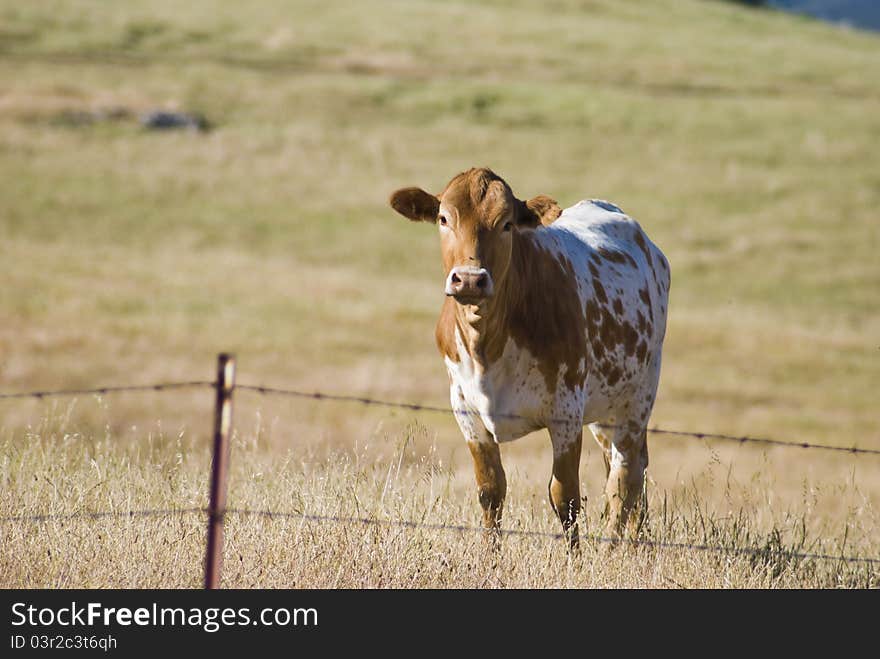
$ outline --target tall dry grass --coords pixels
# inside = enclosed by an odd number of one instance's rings
[[[711,464],[704,477],[670,490],[651,482],[651,506],[642,539],[660,546],[618,546],[587,539],[577,555],[569,555],[562,540],[546,537],[559,531],[545,499],[546,464],[533,458],[508,460],[509,492],[503,528],[525,533],[503,537],[500,550],[492,551],[478,527],[478,506],[469,468],[444,456],[428,426],[413,422],[390,435],[380,427],[345,452],[319,442],[281,452],[260,419],[251,430],[235,435],[228,507],[253,512],[228,514],[223,579],[226,587],[391,588],[616,587],[784,588],[877,587],[878,565],[792,557],[794,553],[877,557],[878,512],[854,483],[814,482],[803,493],[802,505],[787,509],[778,501],[776,485],[757,472],[748,483],[738,483],[730,474],[734,465],[715,465],[728,471],[726,483],[717,483]],[[3,438],[0,477],[2,483],[0,581],[2,587],[197,587],[201,584],[206,527],[204,514],[190,511],[206,507],[210,457],[206,445],[186,431],[169,432],[157,426],[128,443],[113,435],[69,432],[69,407],[22,433],[9,433]],[[587,536],[602,537],[602,500],[588,489],[581,527]],[[584,483],[599,476],[595,455],[583,473]],[[829,519],[827,502],[846,508],[843,519]],[[74,515],[95,510],[119,514],[89,519]],[[142,511],[188,510],[141,515]],[[34,522],[20,517],[50,515]],[[704,551],[706,547],[724,547],[727,551]]]

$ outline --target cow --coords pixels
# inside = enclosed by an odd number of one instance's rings
[[[572,548],[578,546],[579,470],[584,425],[588,425],[602,450],[605,465],[607,530],[616,539],[635,533],[646,503],[643,487],[648,460],[647,427],[658,387],[671,277],[669,262],[635,221],[610,202],[589,199],[562,210],[555,200],[542,194],[527,201],[516,199],[509,185],[489,168],[473,168],[455,176],[438,196],[416,187],[399,189],[390,196],[390,207],[410,220],[438,225],[446,295],[436,327],[436,342],[448,372],[453,412],[472,456],[484,528],[498,530],[507,487],[499,445],[539,429],[548,429],[554,453],[548,490],[550,503]]]

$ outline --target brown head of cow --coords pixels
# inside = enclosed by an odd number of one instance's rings
[[[542,195],[525,202],[516,199],[506,182],[489,169],[471,169],[453,178],[440,195],[434,195],[415,187],[398,190],[391,196],[390,204],[399,213],[411,220],[435,223],[439,226],[442,256],[445,274],[445,294],[464,304],[478,304],[492,297],[497,285],[504,280],[511,261],[511,231],[521,228],[533,229],[543,223],[549,224],[559,215],[560,209],[554,200]]]
[[[554,199],[541,195],[524,202],[516,198],[507,183],[489,169],[471,169],[454,177],[439,196],[411,186],[392,193],[390,205],[409,220],[436,223],[440,236],[446,297],[435,333],[449,376],[452,407],[473,458],[484,526],[498,528],[507,487],[498,445],[547,427],[553,449],[553,465],[548,490],[550,502],[573,546],[578,543],[579,471],[583,425],[588,425],[603,451],[606,470],[606,495],[609,531],[621,536],[626,526],[638,528],[636,509],[644,510],[643,484],[648,461],[646,428],[656,394],[665,327],[670,275],[669,263],[634,220],[608,201],[584,200],[562,212]]]

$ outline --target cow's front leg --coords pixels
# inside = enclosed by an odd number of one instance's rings
[[[629,525],[635,536],[643,519],[646,503],[643,496],[645,472],[648,465],[647,436],[646,429],[638,424],[629,423],[615,427],[612,441],[610,467],[606,489],[607,508],[609,512],[608,531],[617,537],[623,537]]]
[[[571,424],[561,424],[549,428],[553,450],[553,467],[548,489],[551,505],[559,518],[571,548],[575,549],[578,545],[578,529],[577,518],[580,508],[579,479],[579,466],[582,442],[582,427]]]
[[[478,441],[467,441],[473,460],[479,501],[483,512],[483,526],[487,529],[497,529],[500,524],[504,500],[506,495],[506,476],[502,465],[499,445],[487,431],[484,437]]]
[[[472,455],[477,487],[478,497],[483,513],[483,526],[488,529],[497,529],[500,524],[504,500],[506,495],[506,476],[502,465],[499,446],[495,438],[486,428],[476,411],[468,407],[463,392],[451,376],[450,396],[456,420]],[[498,537],[492,537],[494,542]]]

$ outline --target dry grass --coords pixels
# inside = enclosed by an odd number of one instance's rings
[[[736,479],[741,460],[729,461],[712,450],[706,470],[669,489],[653,480],[645,539],[653,542],[735,547],[740,553],[609,545],[586,541],[580,554],[570,557],[559,539],[530,536],[506,536],[498,553],[489,552],[481,532],[305,520],[298,516],[229,515],[223,583],[228,587],[392,588],[581,587],[691,587],[710,588],[877,587],[878,565],[792,558],[786,552],[875,557],[878,515],[842,463],[837,483],[824,471],[822,484],[804,476],[800,500],[786,502],[780,491],[776,456],[762,455],[764,469],[745,483]],[[6,587],[199,587],[206,526],[202,514],[127,517],[126,511],[205,508],[210,455],[185,431],[167,432],[158,427],[127,443],[110,434],[94,435],[64,432],[72,424],[69,407],[19,436],[5,437],[0,477],[5,493],[0,516],[54,515],[87,511],[120,511],[121,517],[2,522],[1,586]],[[390,435],[381,427],[344,453],[312,442],[306,450],[279,451],[260,419],[255,428],[234,440],[229,507],[236,509],[475,527],[478,517],[470,470],[459,460],[445,458],[427,427],[413,422]],[[529,532],[558,533],[542,488],[547,467],[524,455],[506,455],[511,487],[503,526]],[[581,529],[592,536],[602,534],[601,499],[590,486]],[[599,477],[598,455],[590,450],[584,469],[585,482]]]

